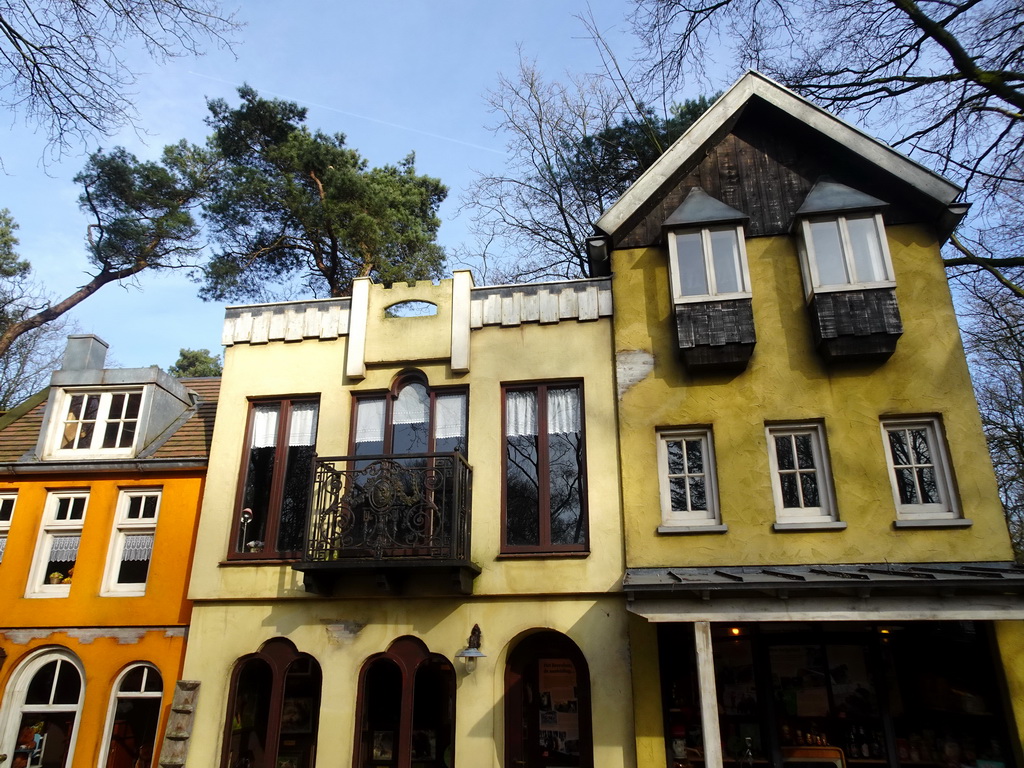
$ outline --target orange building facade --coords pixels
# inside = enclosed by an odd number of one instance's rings
[[[157,764],[175,685],[181,674],[191,606],[186,593],[219,379],[174,379],[158,369],[104,369],[106,344],[94,336],[70,337],[63,368],[54,373],[50,387],[0,418],[0,762],[5,768],[140,767]]]

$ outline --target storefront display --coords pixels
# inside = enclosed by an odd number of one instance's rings
[[[875,765],[957,768],[1006,768],[1013,765],[1007,717],[988,641],[988,625],[978,622],[923,622],[881,625],[847,622],[820,624],[799,623],[714,625],[712,635],[722,748],[726,763],[781,765],[790,761],[785,754],[799,747],[839,747],[847,766],[865,768]],[[703,763],[703,746],[691,625],[664,624],[659,633],[666,732],[667,765],[680,768]]]

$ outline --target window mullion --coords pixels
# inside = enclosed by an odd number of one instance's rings
[[[551,547],[551,510],[550,487],[551,483],[549,461],[548,389],[547,385],[537,386],[537,447],[538,459],[537,463],[538,479],[538,514],[539,518],[538,535],[540,547]]]
[[[854,285],[865,281],[856,272],[856,267],[854,259],[854,252],[848,229],[847,218],[844,216],[838,216],[838,222],[843,262],[846,270],[848,283]]]
[[[280,406],[278,420],[274,459],[274,465],[268,509],[264,545],[264,550],[268,549],[280,555],[277,549],[281,507],[283,500],[288,453],[292,400],[282,400]]]
[[[710,228],[702,228],[701,233],[702,249],[705,273],[707,282],[709,295],[713,297],[717,295],[717,281],[713,264],[713,254]]]

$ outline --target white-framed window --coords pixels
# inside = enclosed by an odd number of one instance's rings
[[[26,597],[66,597],[69,593],[78,554],[79,546],[89,498],[89,491],[53,491],[49,493],[43,513],[43,519],[26,593]]]
[[[0,752],[9,757],[11,766],[43,766],[47,768],[65,768],[73,763],[78,727],[78,717],[81,711],[85,685],[83,670],[78,659],[68,652],[47,649],[31,655],[15,672],[0,710]]]
[[[12,491],[8,492],[0,492],[0,562],[2,562],[10,526],[12,520],[17,497],[17,491]]]
[[[805,288],[809,294],[817,291],[841,290],[857,287],[891,287],[894,283],[893,271],[881,213],[875,212],[866,213],[836,214],[822,217],[810,217],[801,220],[802,248]]]
[[[720,523],[712,435],[708,428],[659,431],[657,445],[659,469],[662,518],[663,526],[668,527],[711,526]]]
[[[98,391],[62,391],[58,405],[51,436],[49,454],[56,457],[68,456],[81,457],[86,454],[95,454],[103,456],[133,456],[139,434],[144,397],[142,387],[122,390]]]
[[[163,680],[156,667],[148,663],[138,663],[130,666],[119,675],[112,690],[102,751],[98,765],[104,766],[150,766],[156,764],[154,752],[163,694]]]
[[[837,521],[825,444],[824,430],[821,424],[809,423],[790,425],[772,425],[767,428],[768,450],[773,480],[772,484],[778,524],[816,524]]]
[[[161,498],[161,489],[133,489],[121,490],[117,504],[115,528],[111,541],[105,573],[102,594],[119,596],[144,595],[151,561],[157,520]]]
[[[897,514],[899,519],[951,519],[960,517],[952,482],[950,465],[944,442],[940,423],[934,418],[915,419],[883,419],[882,428]]]
[[[727,224],[696,229],[670,231],[668,235],[673,296],[674,303],[694,301],[706,301],[710,298],[721,299],[750,297],[750,285],[742,224]]]

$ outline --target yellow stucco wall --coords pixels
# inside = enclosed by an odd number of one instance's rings
[[[459,665],[456,754],[459,766],[499,766],[503,761],[504,664],[509,651],[523,635],[546,627],[564,633],[579,645],[589,665],[592,680],[595,765],[608,768],[634,765],[631,690],[627,649],[625,601],[621,589],[624,561],[618,477],[611,319],[485,327],[471,331],[468,373],[451,371],[451,283],[443,280],[439,286],[369,286],[364,379],[345,376],[349,338],[255,345],[239,344],[228,347],[190,592],[195,601],[184,675],[203,682],[189,760],[197,765],[218,765],[231,669],[236,660],[275,636],[285,636],[322,665],[324,684],[316,765],[351,765],[358,673],[367,656],[385,651],[396,638],[411,634],[451,660],[476,623],[483,629],[485,659],[469,678]],[[348,454],[354,393],[387,390],[398,373],[413,368],[422,371],[431,387],[458,386],[468,388],[468,460],[473,468],[471,560],[482,568],[470,596],[430,595],[413,582],[407,595],[324,600],[303,590],[301,574],[285,564],[226,563],[232,517],[238,514],[237,489],[243,455],[248,402],[251,398],[307,394],[320,396],[317,454],[333,457]],[[590,554],[565,557],[500,557],[502,466],[502,383],[559,380],[583,380]],[[382,310],[393,302],[424,299],[438,304],[438,314],[427,318],[385,318]],[[343,640],[331,625],[346,626]]]
[[[564,633],[580,647],[589,664],[592,688],[595,767],[618,768],[635,764],[631,746],[632,722],[628,714],[630,686],[625,615],[616,599],[555,599],[544,602],[477,598],[461,601],[422,600],[288,601],[204,605],[197,611],[190,638],[186,676],[203,680],[189,760],[196,765],[218,765],[231,669],[235,660],[275,636],[286,636],[320,664],[324,680],[317,745],[318,765],[351,765],[359,671],[368,657],[385,649],[397,638],[409,634],[422,640],[431,651],[450,657],[464,645],[469,628],[476,622],[483,628],[483,649],[487,656],[470,676],[457,664],[456,764],[482,768],[502,765],[504,665],[512,645],[525,634],[545,627]]]
[[[1012,742],[1016,736],[1015,746],[1016,750],[1015,757],[1017,761],[1024,760],[1024,621],[1001,621],[995,623],[995,633],[1006,680],[1008,698],[1012,704],[1014,721],[1017,733],[1009,735]]]
[[[815,352],[793,237],[758,237],[746,240],[757,343],[747,369],[735,375],[688,375],[679,357],[669,293],[666,252],[652,248],[614,252],[615,350],[653,356],[653,370],[620,397],[621,453],[628,566],[1010,560],[1012,555],[948,290],[934,238],[922,227],[900,226],[887,229],[904,331],[890,360],[878,365],[825,364]],[[939,416],[944,427],[961,508],[974,525],[959,529],[892,529],[896,513],[878,418],[892,415]],[[846,530],[777,533],[771,529],[775,520],[765,423],[810,421],[823,421],[839,519],[847,524]],[[655,432],[658,427],[712,426],[722,519],[729,529],[725,535],[657,535],[660,522]]]
[[[249,398],[305,394],[320,395],[317,453],[322,456],[339,456],[348,453],[353,393],[386,390],[399,372],[415,367],[426,375],[431,387],[455,385],[469,387],[469,463],[473,466],[472,560],[483,568],[474,585],[474,594],[583,593],[617,591],[621,586],[623,555],[617,471],[616,429],[610,321],[533,324],[509,328],[488,327],[472,332],[470,373],[454,374],[446,363],[406,361],[369,367],[363,380],[351,379],[344,375],[348,339],[231,346],[227,351],[210,464],[210,479],[205,496],[190,591],[193,599],[283,597],[308,598],[301,585],[301,576],[286,565],[222,565],[228,551],[232,515],[237,514],[237,486],[244,450],[244,438]],[[499,559],[503,440],[501,432],[502,382],[582,378],[586,419],[585,423],[590,555],[584,558]],[[429,330],[437,330],[432,317],[402,320],[426,320]],[[387,290],[373,285],[373,292]]]

